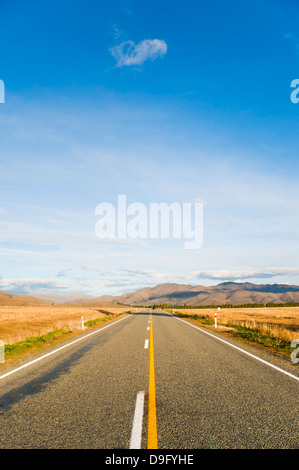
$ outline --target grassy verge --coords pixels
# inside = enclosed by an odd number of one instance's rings
[[[198,314],[193,315],[189,315],[181,312],[175,312],[174,315],[181,318],[185,318],[197,321],[198,322],[200,322],[200,324],[211,325],[214,323],[211,319],[206,316],[202,315],[196,315]]]
[[[290,345],[290,342],[282,339],[261,333],[257,328],[251,328],[243,326],[236,325],[229,323],[226,326],[233,328],[232,335],[236,337],[243,338],[250,342],[256,343],[263,346],[275,351],[279,352],[285,355],[290,355],[293,350]]]
[[[29,337],[22,341],[17,343],[5,345],[5,359],[8,359],[17,354],[22,354],[28,351],[33,349],[37,349],[45,345],[49,345],[56,341],[61,339],[70,333],[70,331],[66,329],[58,329],[44,335],[38,336]]]
[[[272,351],[280,354],[285,357],[289,357],[293,350],[291,347],[290,342],[282,339],[278,337],[268,335],[261,332],[256,328],[251,328],[230,323],[222,324],[218,322],[219,326],[224,326],[228,328],[227,330],[223,331],[223,334],[231,336],[239,339],[244,340],[249,343],[258,345]],[[175,312],[174,315],[178,317],[183,318],[189,319],[194,321],[200,325],[214,325],[214,321],[206,316],[202,315],[190,315],[180,312]],[[221,333],[222,332],[218,330],[217,333]]]
[[[101,323],[103,323],[112,320],[123,314],[115,314],[117,315],[106,316],[106,317],[94,319],[86,322],[84,322],[84,326],[87,327],[89,327],[97,325]]]

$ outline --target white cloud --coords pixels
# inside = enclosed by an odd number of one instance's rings
[[[152,275],[154,274],[154,270],[150,269],[139,269],[127,268],[122,270],[123,271],[128,274],[133,275],[146,275],[144,276]]]
[[[108,275],[106,274],[110,274],[110,271],[106,271],[108,270],[102,268],[98,266],[92,265],[81,265],[80,268],[84,271],[93,272]]]
[[[117,45],[110,49],[113,56],[117,62],[117,67],[136,65],[141,65],[147,60],[155,60],[157,57],[165,55],[167,51],[167,45],[164,40],[154,39],[146,39],[137,44],[132,41],[125,41],[118,45]]]
[[[76,281],[72,280],[67,281],[59,279],[43,278],[21,278],[17,279],[5,278],[0,278],[0,291],[16,294],[30,294],[34,295],[34,293],[82,293],[99,295],[108,293],[104,289],[110,286],[111,281],[106,282],[94,280],[83,280],[77,279]],[[122,285],[122,280],[117,282],[117,281],[113,281],[113,285]]]
[[[14,293],[24,293],[39,292],[58,291],[62,292],[72,288],[73,284],[69,282],[58,281],[51,279],[32,278],[24,279],[14,279],[2,278],[0,281],[0,290],[2,291]]]
[[[295,275],[299,275],[299,268],[267,268],[263,270],[246,271],[240,270],[233,271],[227,270],[217,270],[197,271],[192,274],[198,279],[205,279],[225,281],[229,280],[233,281],[237,280],[254,279],[267,279],[272,278],[278,276],[282,276],[289,275],[287,276]]]
[[[66,268],[66,269],[59,271],[56,275],[56,277],[64,277],[66,273],[72,270],[72,268]]]
[[[11,213],[4,207],[0,207],[0,215],[7,215]]]

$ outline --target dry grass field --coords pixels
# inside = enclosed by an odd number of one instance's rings
[[[17,343],[31,337],[44,335],[53,331],[63,329],[74,332],[82,330],[82,316],[84,322],[101,318],[105,318],[127,312],[131,307],[122,306],[95,308],[72,305],[63,305],[13,306],[0,306],[0,338],[6,345]],[[188,309],[174,310],[174,314],[179,311],[188,316],[197,315],[208,319],[214,322],[214,317],[216,310],[219,329],[231,324],[243,326],[256,329],[263,334],[289,341],[299,338],[299,307],[273,307],[269,308],[222,308],[219,312],[215,309]]]
[[[6,344],[14,344],[34,336],[40,336],[59,329],[66,329],[70,331],[77,331],[82,330],[82,316],[84,322],[96,319],[128,312],[128,307],[110,307],[106,309],[94,308],[89,308],[77,306],[29,306],[11,306],[0,306],[0,339]]]
[[[214,321],[216,311],[217,313],[217,322],[219,326],[231,324],[238,325],[249,328],[254,328],[260,331],[261,333],[287,341],[291,341],[299,338],[299,307],[270,307],[266,308],[222,308],[219,312],[215,309],[184,309],[179,310],[186,315],[194,315],[203,316]]]

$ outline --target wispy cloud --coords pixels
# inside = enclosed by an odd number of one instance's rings
[[[122,271],[130,275],[146,275],[144,276],[152,275],[154,274],[154,270],[150,269],[137,269],[125,268],[127,269],[123,269]]]
[[[0,207],[0,215],[7,215],[11,213],[4,207]]]
[[[167,45],[164,40],[154,39],[146,39],[137,44],[132,41],[125,41],[111,48],[110,47],[110,51],[117,62],[117,67],[137,65],[141,65],[147,60],[153,60],[166,54],[167,50]]]
[[[104,269],[101,267],[93,265],[81,265],[80,268],[84,271],[97,273],[104,274],[108,274],[111,272]]]
[[[123,293],[128,291],[129,283],[122,280],[108,280],[104,282],[101,280],[82,280],[84,279],[70,280],[66,281],[61,279],[41,278],[20,278],[16,279],[6,278],[0,278],[0,291],[16,294],[30,294],[34,295],[34,293],[81,293],[99,295],[110,293],[109,290],[112,286],[118,288],[124,286]]]
[[[286,35],[285,33],[284,39],[287,40],[291,41],[296,48],[299,48],[299,40],[297,35],[292,33],[287,33]]]
[[[256,279],[269,279],[278,276],[282,276],[299,275],[299,268],[267,268],[263,270],[242,271],[244,270],[237,271],[223,270],[218,270],[198,271],[193,273],[194,277],[198,279],[221,280],[219,281],[229,280],[233,281],[237,280]]]
[[[68,282],[57,281],[52,279],[33,278],[23,279],[14,279],[2,278],[0,281],[0,290],[7,292],[21,294],[28,294],[34,292],[42,292],[57,291],[62,292],[70,290],[73,286],[73,283]]]
[[[72,270],[71,268],[67,268],[67,269],[62,270],[57,273],[56,276],[57,277],[64,277],[66,273]]]
[[[112,30],[111,35],[112,33],[113,38],[115,41],[123,39],[125,34],[123,30],[121,30],[118,24],[114,23],[111,28]]]

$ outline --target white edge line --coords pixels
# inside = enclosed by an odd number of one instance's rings
[[[63,349],[68,347],[92,335],[99,333],[105,329],[110,327],[121,321],[130,317],[130,315],[128,315],[108,325],[81,337],[63,346],[40,357],[21,366],[15,369],[0,376],[0,380],[12,374],[33,364],[41,360],[62,350]]]
[[[130,449],[141,449],[142,427],[143,416],[144,404],[144,395],[145,395],[144,391],[141,391],[137,394],[135,410],[132,429],[131,434],[130,445]]]
[[[264,360],[253,354],[248,352],[245,350],[234,345],[229,342],[222,339],[200,328],[169,313],[167,314],[186,324],[220,341],[228,345],[237,350],[242,352],[247,355],[263,363],[296,380],[299,381],[299,377],[296,376]]]

